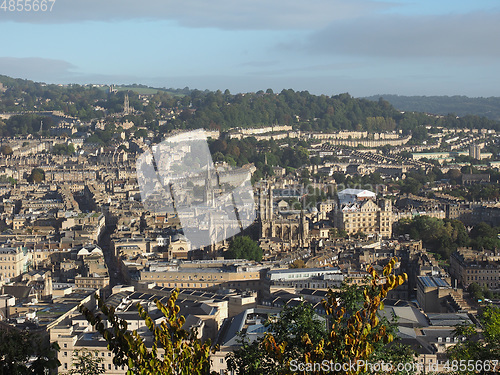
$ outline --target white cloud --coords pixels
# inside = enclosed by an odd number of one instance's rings
[[[38,81],[60,81],[74,76],[73,70],[77,68],[72,64],[63,60],[34,57],[19,58],[17,57],[0,57],[0,72],[5,75]]]
[[[58,0],[53,7],[52,12],[8,12],[3,19],[8,21],[38,23],[62,23],[88,21],[106,21],[139,19],[154,20],[171,20],[188,27],[208,27],[224,29],[315,29],[326,25],[333,20],[339,20],[362,16],[380,10],[386,9],[394,5],[388,2],[368,0],[218,0],[145,0],[141,1],[133,0]]]
[[[500,29],[500,13],[485,13],[478,12],[460,15],[420,16],[380,15],[368,18],[361,18],[347,22],[336,22],[310,36],[310,38],[299,47],[311,52],[322,54],[343,55],[369,57],[415,59],[436,58],[464,58],[473,59],[496,58],[500,56],[500,45],[499,41]],[[292,49],[297,47],[290,43],[287,48]]]

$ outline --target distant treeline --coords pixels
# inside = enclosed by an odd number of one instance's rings
[[[485,97],[473,98],[465,96],[410,96],[388,95],[374,95],[365,99],[378,101],[380,97],[389,102],[396,108],[403,111],[412,111],[423,112],[441,115],[455,114],[459,116],[474,115],[483,116],[489,119],[500,121],[500,97]]]
[[[311,94],[307,91],[283,90],[276,94],[270,89],[254,93],[232,94],[228,90],[211,92],[184,88],[173,93],[158,91],[150,96],[147,102],[143,102],[134,88],[145,90],[143,85],[131,85],[128,94],[130,106],[137,111],[126,117],[138,127],[144,126],[160,135],[175,129],[186,129],[209,128],[224,131],[236,127],[257,127],[288,124],[299,130],[333,132],[343,130],[376,132],[399,131],[404,135],[412,134],[412,143],[420,144],[428,138],[427,130],[423,125],[463,128],[484,128],[500,130],[500,122],[477,116],[468,115],[457,119],[454,115],[437,118],[418,112],[408,112],[402,113],[381,97],[375,101],[355,98],[347,93],[332,96]],[[77,85],[62,86],[41,84],[30,81],[0,76],[3,87],[0,91],[0,112],[15,112],[37,110],[58,110],[82,120],[103,119],[111,125],[117,121],[109,115],[120,114],[123,110],[125,92],[110,93],[102,88]],[[0,135],[14,135],[32,133],[40,129],[31,116],[14,118],[0,123]],[[108,132],[113,133],[116,129],[110,128]]]
[[[320,131],[333,132],[341,130],[352,130],[374,132],[400,130],[404,135],[412,133],[414,143],[420,143],[427,138],[427,130],[421,125],[430,125],[460,128],[477,128],[500,129],[500,122],[477,116],[467,116],[457,119],[455,115],[437,118],[416,112],[402,113],[394,108],[390,103],[382,98],[375,102],[370,100],[354,98],[347,93],[332,96],[320,95],[313,95],[306,91],[299,92],[289,89],[276,94],[271,91],[231,95],[227,89],[224,93],[220,91],[206,93],[195,90],[181,99],[183,103],[190,102],[194,111],[185,112],[174,125],[189,128],[209,127],[224,130],[231,127],[268,126],[274,124],[288,124],[305,131]]]

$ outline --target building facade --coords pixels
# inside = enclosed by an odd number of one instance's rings
[[[363,233],[369,236],[379,236],[383,238],[390,238],[392,235],[392,227],[394,219],[392,209],[392,202],[388,199],[384,199],[377,201],[373,199],[359,199],[351,203],[340,205],[335,214],[335,226],[346,231],[350,236],[359,233]]]
[[[0,249],[0,283],[10,282],[13,278],[17,277],[23,273],[27,271],[28,261],[28,254],[20,247],[4,247]]]
[[[500,255],[490,254],[482,252],[474,251],[470,249],[460,249],[453,253],[450,258],[450,274],[466,289],[470,284],[475,283],[482,287],[486,287],[491,290],[495,290],[500,289]]]

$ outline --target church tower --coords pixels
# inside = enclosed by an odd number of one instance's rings
[[[270,183],[267,183],[259,188],[259,217],[261,228],[261,237],[268,237],[273,236],[271,232],[273,221],[273,198],[272,187]]]
[[[125,116],[126,115],[130,114],[129,98],[128,93],[125,94],[124,103],[124,108],[123,112]]]
[[[305,215],[303,210],[301,210],[300,217],[300,245],[305,248],[307,243],[308,245],[309,229],[309,223]]]
[[[215,207],[215,200],[213,183],[212,179],[212,175],[209,162],[208,164],[207,162],[207,173],[205,183],[205,202],[208,207]]]
[[[268,187],[268,195],[267,202],[268,216],[268,220],[272,221],[273,219],[273,193],[271,184],[269,182]]]
[[[259,211],[259,219],[261,222],[265,220],[265,200],[264,196],[265,192],[263,187],[261,185],[259,188],[259,203],[258,207]]]

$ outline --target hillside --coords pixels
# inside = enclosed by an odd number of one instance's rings
[[[163,90],[140,85],[115,86],[114,92],[92,85],[60,85],[46,84],[0,76],[0,113],[20,113],[4,122],[0,121],[0,136],[9,136],[33,134],[39,131],[43,119],[46,131],[52,126],[51,121],[32,115],[30,111],[61,111],[65,114],[77,118],[88,125],[103,120],[108,126],[109,139],[112,135],[116,124],[123,118],[135,125],[134,132],[140,127],[145,127],[159,135],[175,129],[188,129],[209,128],[224,131],[237,127],[259,127],[275,125],[291,125],[295,130],[333,132],[342,130],[376,132],[395,131],[404,135],[412,134],[412,143],[419,144],[427,138],[426,125],[459,128],[483,128],[500,130],[500,122],[473,115],[460,117],[450,116],[439,118],[419,112],[402,113],[387,101],[379,98],[375,101],[355,98],[346,93],[331,96],[311,94],[307,91],[295,91],[290,89],[275,93],[271,90],[246,93],[232,94],[227,90],[208,91],[192,90],[188,88]],[[124,115],[124,102],[126,93],[132,111]],[[142,134],[147,134],[146,129],[142,129]]]
[[[472,115],[482,116],[494,120],[500,120],[500,97],[485,97],[472,98],[465,96],[404,96],[386,94],[382,95],[376,95],[365,98],[369,100],[376,101],[381,97],[389,102],[396,108],[402,111],[413,111],[444,115],[452,113],[459,116]]]

